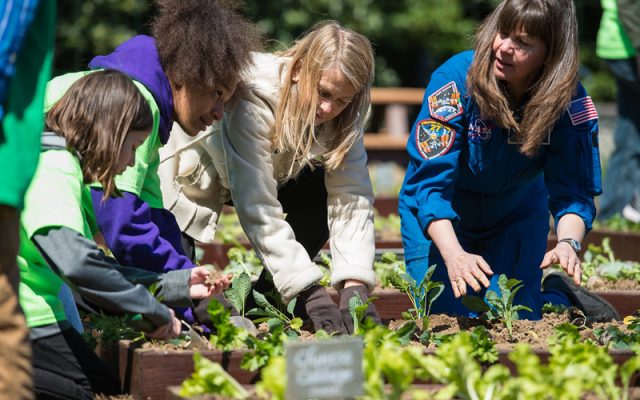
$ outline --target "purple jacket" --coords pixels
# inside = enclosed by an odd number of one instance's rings
[[[165,272],[194,267],[193,262],[186,256],[181,243],[181,231],[174,217],[168,210],[152,208],[135,194],[124,192],[122,196],[109,198],[103,202],[102,197],[103,193],[101,188],[92,188],[92,199],[98,224],[108,246],[119,263],[158,272]],[[167,142],[173,122],[173,100],[169,81],[161,66],[154,39],[147,36],[137,36],[120,45],[114,52],[108,55],[95,57],[89,64],[89,69],[113,69],[121,71],[142,84],[151,92],[160,110],[159,138],[163,144]],[[183,315],[189,322],[193,322],[190,309]]]

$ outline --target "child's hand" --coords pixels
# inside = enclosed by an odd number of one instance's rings
[[[194,299],[204,299],[220,293],[230,285],[232,276],[232,274],[222,275],[205,267],[194,267],[191,272],[190,287],[190,297]]]
[[[163,326],[159,327],[154,331],[146,334],[148,337],[160,339],[170,339],[177,336],[181,333],[181,324],[179,320],[175,317],[175,313],[173,309],[169,309],[171,315],[171,319],[169,323]]]

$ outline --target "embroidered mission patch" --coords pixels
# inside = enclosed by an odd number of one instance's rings
[[[428,98],[429,110],[432,117],[441,121],[446,122],[462,114],[463,110],[460,100],[460,94],[457,89],[456,83],[452,81],[447,84],[435,92]]]
[[[416,126],[416,138],[418,150],[423,158],[430,159],[446,154],[453,144],[455,137],[455,131],[447,126],[438,121],[431,119],[427,119],[418,122]]]
[[[587,96],[571,102],[567,108],[571,121],[574,126],[581,124],[590,120],[594,120],[598,119],[598,115],[595,107],[590,97]]]

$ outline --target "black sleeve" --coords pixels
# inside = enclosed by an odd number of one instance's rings
[[[120,267],[115,261],[102,253],[94,242],[84,237],[77,232],[65,227],[61,227],[42,232],[37,232],[32,239],[34,243],[53,270],[60,275],[80,294],[89,301],[108,312],[119,313],[141,314],[143,318],[150,321],[157,328],[170,322],[170,313],[166,306],[158,302],[150,292],[141,284],[134,284],[128,281],[123,274],[119,271]],[[152,283],[158,279],[158,275],[151,272],[140,270],[137,277],[138,282]]]

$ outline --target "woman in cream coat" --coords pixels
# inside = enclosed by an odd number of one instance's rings
[[[298,297],[316,329],[351,332],[353,324],[348,311],[348,300],[356,294],[365,302],[369,291],[375,286],[374,264],[373,194],[366,164],[367,158],[362,136],[365,115],[370,104],[370,91],[374,70],[373,52],[367,38],[330,21],[317,25],[288,50],[278,54],[253,53],[253,66],[226,107],[223,121],[191,139],[174,126],[170,141],[163,149],[160,171],[165,206],[173,212],[186,235],[202,242],[211,242],[222,206],[230,201],[236,209],[242,227],[285,301]],[[325,289],[317,283],[323,275],[312,260],[329,238],[333,268],[331,283],[340,293],[340,308],[333,303]],[[370,306],[367,313],[375,320],[379,320],[374,307]]]

